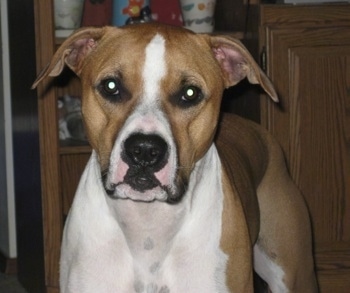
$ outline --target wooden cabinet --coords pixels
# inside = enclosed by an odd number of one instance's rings
[[[69,146],[60,143],[58,135],[58,120],[57,97],[67,94],[74,95],[80,95],[80,84],[77,78],[67,72],[63,77],[53,80],[46,79],[37,87],[38,98],[39,116],[41,171],[42,200],[43,218],[45,274],[46,293],[58,293],[60,243],[65,218],[67,214],[80,176],[90,155],[91,151],[90,146]],[[63,40],[54,37],[53,8],[53,1],[48,1],[34,0],[35,12],[37,64],[37,71],[40,72],[49,62],[55,51]]]
[[[350,9],[350,5],[298,6],[279,6],[267,5],[261,7],[260,28],[260,46],[266,57],[266,70],[276,86],[281,100],[280,105],[275,105],[266,99],[261,100],[261,121],[277,138],[283,147],[292,177],[300,188],[307,202],[312,218],[316,264],[321,292],[349,292],[350,284]]]

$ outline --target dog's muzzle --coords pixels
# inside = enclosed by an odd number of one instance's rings
[[[122,153],[122,159],[129,167],[129,168],[124,178],[124,182],[130,185],[133,189],[142,192],[162,185],[156,177],[155,173],[161,170],[166,165],[169,155],[168,146],[164,139],[157,135],[149,134],[136,133],[127,138],[124,143],[124,149]]]
[[[141,132],[132,132],[118,143],[117,141],[112,153],[108,172],[103,172],[104,187],[108,195],[113,198],[128,198],[137,201],[151,201],[156,200],[165,201],[169,203],[176,203],[181,199],[187,186],[187,180],[177,172],[177,168],[175,151],[175,147],[162,136],[157,133],[151,132],[147,133]]]

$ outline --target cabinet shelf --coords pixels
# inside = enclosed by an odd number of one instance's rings
[[[88,145],[84,145],[76,146],[68,145],[70,146],[61,146],[59,149],[59,154],[61,155],[78,154],[88,154],[92,152],[92,148]]]

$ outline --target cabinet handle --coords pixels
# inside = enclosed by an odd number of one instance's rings
[[[260,65],[263,71],[266,73],[267,69],[267,58],[266,49],[265,45],[262,49],[262,51],[260,55]]]

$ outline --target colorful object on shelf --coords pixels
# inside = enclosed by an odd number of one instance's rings
[[[144,3],[144,0],[129,0],[128,6],[123,9],[122,12],[124,15],[128,15],[131,17],[139,17],[141,12],[142,7]]]
[[[127,24],[138,22],[147,22],[151,20],[150,4],[148,0],[113,0],[113,12],[112,21],[113,25],[120,26]]]
[[[161,23],[178,26],[182,26],[183,25],[183,21],[181,11],[179,0],[152,0],[150,4],[151,5],[152,17],[153,20]]]
[[[84,3],[84,7],[82,21],[82,26],[98,26],[111,25],[112,21],[112,0],[85,0]]]
[[[184,26],[189,29],[197,33],[211,33],[214,29],[214,16],[216,0],[180,0],[181,6],[182,15],[184,20]]]
[[[145,6],[145,7],[141,9],[140,14],[140,15],[136,17],[132,17],[128,18],[126,24],[130,24],[139,23],[149,22],[152,21],[152,17],[150,8],[149,6]]]

